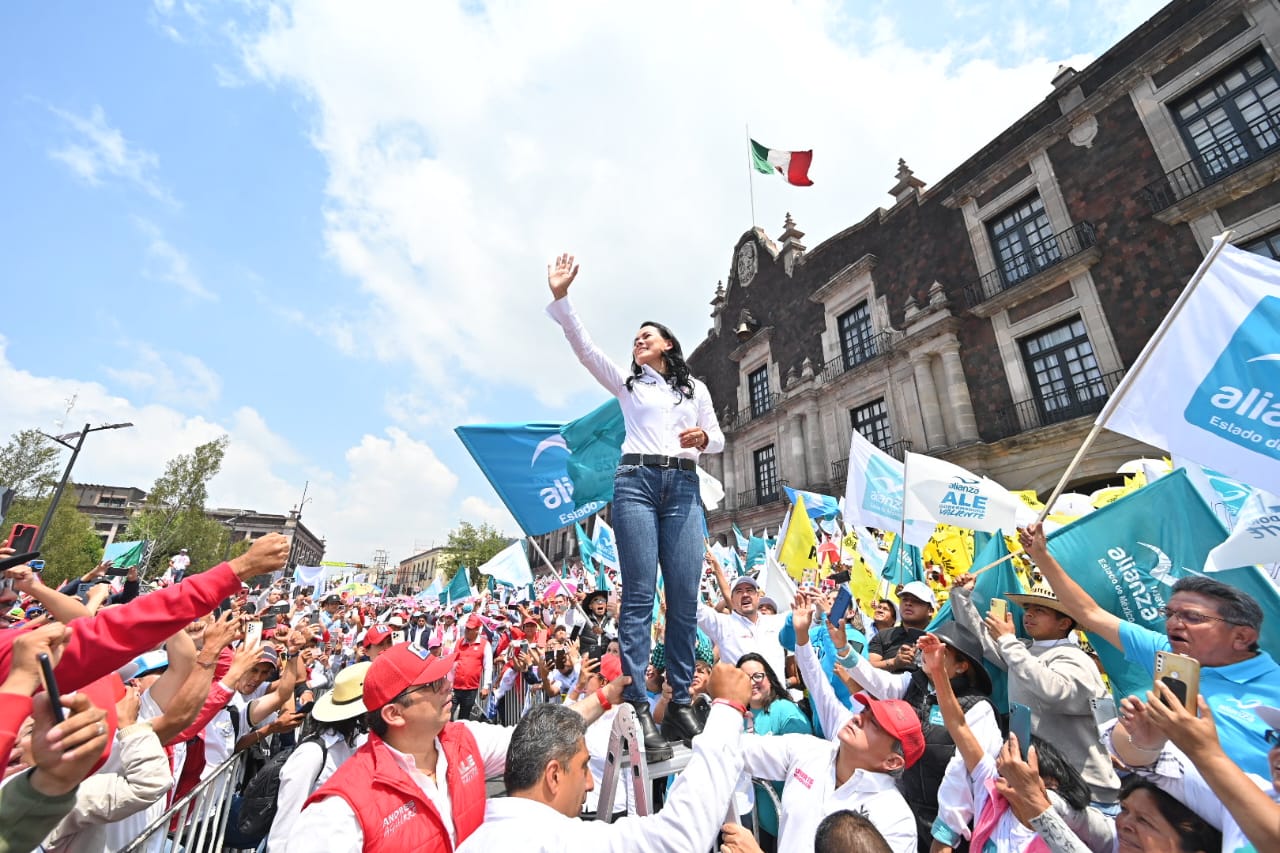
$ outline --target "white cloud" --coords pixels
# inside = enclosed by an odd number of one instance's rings
[[[136,220],[139,229],[147,240],[143,273],[149,278],[175,285],[192,296],[208,300],[217,300],[218,296],[207,288],[193,269],[189,257],[168,241],[159,227],[152,222],[140,218]]]
[[[476,496],[467,496],[461,503],[460,507],[465,519],[474,523],[486,523],[501,531],[516,531],[515,535],[520,535],[519,526],[504,504],[491,502]]]
[[[171,404],[195,406],[202,409],[217,401],[221,393],[222,383],[220,376],[196,356],[170,351],[162,354],[147,344],[136,341],[124,341],[120,345],[134,356],[131,366],[118,368],[106,367],[107,374],[122,385],[136,392],[142,392],[152,399],[159,399]]]
[[[152,152],[135,147],[124,136],[120,130],[110,125],[101,106],[95,105],[87,116],[81,116],[67,110],[51,107],[52,112],[64,121],[76,134],[76,140],[48,152],[52,158],[65,164],[73,173],[92,186],[99,186],[108,178],[114,178],[137,187],[156,199],[174,205],[174,199],[155,177],[159,163],[157,156]]]
[[[501,522],[503,531],[516,529],[496,508],[476,498],[457,499],[458,478],[427,444],[392,426],[381,435],[363,435],[344,453],[344,465],[334,469],[310,461],[254,409],[242,406],[223,421],[189,414],[168,405],[137,403],[101,384],[69,378],[37,375],[17,367],[10,359],[6,340],[0,335],[0,399],[7,401],[0,411],[0,443],[17,430],[35,427],[54,433],[78,430],[80,425],[131,422],[134,428],[99,432],[88,437],[72,476],[75,481],[149,488],[169,458],[223,435],[231,437],[220,474],[210,483],[209,506],[246,508],[269,513],[286,513],[300,502],[305,482],[310,481],[303,523],[327,541],[330,558],[367,562],[376,548],[386,548],[392,561],[407,557],[416,541],[443,541],[460,520]],[[75,403],[69,415],[64,411],[72,397]]]
[[[482,9],[405,1],[373,5],[317,2],[273,4],[255,28],[239,28],[247,72],[273,85],[303,92],[314,107],[312,138],[329,166],[325,238],[333,261],[359,284],[364,307],[349,318],[354,347],[385,360],[404,360],[416,367],[427,394],[453,393],[468,380],[518,383],[554,402],[592,386],[543,312],[545,263],[559,250],[575,250],[584,266],[574,297],[596,340],[621,361],[636,324],[647,316],[668,322],[691,349],[710,326],[708,302],[729,265],[731,245],[752,224],[746,186],[743,127],[772,148],[814,148],[813,189],[798,189],[755,175],[756,220],[775,236],[789,210],[813,246],[886,203],[899,156],[925,181],[936,181],[1046,96],[1061,57],[998,63],[965,50],[917,50],[884,16],[863,21],[823,2],[656,4],[638,16],[630,6],[581,2],[487,5]],[[1023,47],[1034,48],[1040,35],[1024,28]]]

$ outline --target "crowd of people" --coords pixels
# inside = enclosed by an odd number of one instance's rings
[[[1038,522],[1018,531],[1022,550],[1037,574],[1030,591],[1007,590],[980,613],[967,575],[947,589],[952,620],[939,619],[939,587],[926,578],[852,602],[840,576],[806,579],[787,601],[767,596],[753,573],[728,574],[705,539],[696,460],[724,444],[705,387],[689,374],[676,339],[660,323],[641,324],[628,370],[611,363],[591,341],[566,296],[579,269],[567,254],[548,267],[552,315],[582,363],[620,401],[627,432],[612,494],[620,574],[602,589],[544,577],[530,594],[488,592],[459,601],[300,589],[285,579],[250,588],[285,567],[290,540],[276,533],[257,539],[243,556],[201,572],[176,557],[161,586],[148,592],[135,572],[117,590],[97,582],[106,565],[61,590],[48,587],[22,558],[1,553],[0,748],[7,765],[0,797],[0,851],[117,851],[151,830],[147,851],[177,850],[181,822],[167,812],[220,773],[232,773],[235,796],[184,818],[226,830],[224,848],[270,851],[676,851],[870,853],[1271,853],[1280,847],[1280,667],[1258,644],[1264,611],[1247,593],[1203,575],[1174,582],[1162,633],[1133,624],[1099,606],[1050,553]],[[1152,675],[1152,690],[1114,703],[1103,667],[1080,641],[1082,630]],[[635,732],[635,756],[660,776],[652,793],[617,778],[616,731]],[[1200,675],[1172,682],[1157,673],[1157,662],[1178,660]]]
[[[691,745],[653,814],[639,814],[632,790],[620,779],[612,803],[598,803],[612,728],[630,686],[619,651],[620,595],[555,581],[540,598],[515,602],[487,595],[449,606],[412,599],[306,593],[282,583],[249,590],[247,582],[281,568],[289,550],[283,537],[264,537],[243,556],[165,587],[85,601],[47,586],[25,564],[5,568],[4,610],[19,605],[25,618],[0,631],[0,744],[8,766],[0,797],[0,851],[103,851],[120,849],[227,760],[247,752],[227,826],[226,849],[325,850],[493,850],[517,842],[529,850],[569,850],[586,841],[609,850],[1095,851],[1280,851],[1280,672],[1256,645],[1262,614],[1256,603],[1232,587],[1200,577],[1180,581],[1169,603],[1167,635],[1153,635],[1100,610],[1051,557],[1034,525],[1021,538],[1041,577],[1029,593],[1008,596],[1024,608],[1022,623],[974,608],[968,577],[949,591],[954,620],[925,630],[938,605],[927,583],[904,587],[833,620],[830,584],[800,589],[792,602],[770,601],[750,574],[730,578],[712,558],[702,565],[717,591],[698,605],[687,706],[700,732],[673,740]],[[1146,696],[1125,698],[1113,719],[1096,712],[1110,693],[1096,660],[1077,641],[1081,627],[1150,669],[1156,649],[1187,655],[1202,665],[1194,711],[1159,680]],[[678,701],[669,677],[670,634],[659,617],[639,690],[658,732]],[[1007,700],[1030,709],[1029,745],[1010,732],[984,661],[1007,674]],[[51,660],[65,719],[56,717],[39,668],[41,654]]]

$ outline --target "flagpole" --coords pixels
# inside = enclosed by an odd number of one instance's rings
[[[1037,523],[1042,523],[1061,494],[1070,478],[1118,405],[1132,383],[1132,379],[1139,374],[1195,290],[1234,232],[1229,229],[1215,239],[1214,244],[1162,322],[1110,397],[1069,465],[1060,478],[1040,514]]]
[[[552,574],[558,576],[555,568],[538,544],[533,536],[527,536],[526,539],[534,548]]]
[[[752,227],[755,228],[756,224],[756,217],[754,205],[754,190],[753,185],[754,161],[749,130],[749,123],[745,124],[746,135],[748,142],[748,156],[747,160],[749,184],[749,191]]]

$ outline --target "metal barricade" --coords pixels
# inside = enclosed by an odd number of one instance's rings
[[[243,749],[217,767],[215,771],[144,829],[140,835],[122,849],[119,853],[211,853],[222,850],[227,824],[238,782],[242,774],[249,751]]]

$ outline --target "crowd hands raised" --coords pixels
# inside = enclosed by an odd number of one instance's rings
[[[596,800],[625,684],[618,655],[617,595],[555,583],[535,601],[476,600],[452,607],[370,597],[292,594],[283,585],[249,591],[244,582],[282,568],[289,552],[284,537],[264,536],[242,557],[158,591],[127,595],[93,584],[89,601],[45,587],[25,565],[7,568],[6,610],[20,599],[44,612],[0,631],[0,742],[8,766],[0,797],[0,850],[118,850],[235,754],[247,751],[239,813],[230,815],[227,849],[328,850],[577,849],[583,842],[608,850],[1023,851],[1206,853],[1280,850],[1280,672],[1256,643],[1262,612],[1237,590],[1196,580],[1172,592],[1168,634],[1149,637],[1095,605],[1050,556],[1035,525],[1021,533],[1023,548],[1043,578],[1019,600],[1026,616],[976,612],[970,577],[959,578],[950,593],[955,620],[929,627],[938,607],[934,589],[915,582],[878,601],[856,602],[834,620],[835,591],[805,584],[792,601],[771,601],[750,575],[732,578],[708,559],[690,703],[702,727],[656,814],[640,816],[624,773],[611,804]],[[1202,683],[1190,709],[1158,679],[1147,695],[1124,698],[1110,719],[1104,673],[1077,640],[1080,628],[1151,670],[1151,650],[1171,650],[1200,661]],[[660,617],[644,687],[653,719],[661,724],[670,700]],[[52,663],[65,719],[59,720],[43,687],[39,656]],[[1026,730],[1001,707],[990,673],[1003,673],[1010,705],[1028,709]],[[503,796],[486,796],[486,780],[501,781]],[[265,801],[254,780],[274,782]]]

